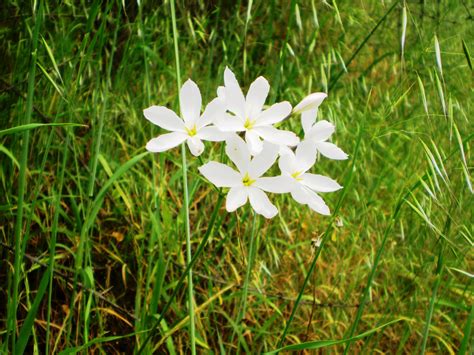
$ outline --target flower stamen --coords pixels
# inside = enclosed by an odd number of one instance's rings
[[[246,120],[244,124],[244,126],[246,129],[250,129],[253,128],[254,124],[255,124],[255,120],[251,120],[248,118],[246,118]]]
[[[197,133],[197,129],[195,124],[192,128],[187,128],[187,127],[185,128],[188,135],[191,137],[195,136]]]
[[[249,175],[247,174],[249,173],[246,173],[242,180],[243,185],[246,186],[251,186],[256,180],[251,179]]]
[[[292,174],[291,175],[292,177],[298,181],[302,181],[303,179],[300,177],[301,173],[300,171],[297,171]]]

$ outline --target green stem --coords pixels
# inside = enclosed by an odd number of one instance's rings
[[[191,244],[189,212],[189,197],[187,177],[186,147],[184,142],[181,146],[182,162],[182,172],[184,192],[185,231],[186,235],[186,248],[187,264],[190,265],[192,259],[191,250]],[[194,298],[192,274],[192,270],[191,266],[188,270],[188,303],[189,325],[189,332],[191,347],[191,351],[192,355],[196,354],[195,326],[194,313]],[[174,0],[171,0],[170,3],[172,19],[173,37],[175,57],[176,73],[177,89],[179,90],[181,86],[180,66],[178,44],[178,38],[176,22],[175,4]]]
[[[241,324],[246,312],[247,305],[248,289],[249,285],[254,262],[255,261],[256,247],[256,240],[257,218],[257,214],[252,209],[253,217],[251,231],[247,266],[246,273],[242,290],[243,292],[241,299],[240,309],[235,323],[236,325],[235,329],[242,333],[243,325]],[[242,336],[239,336],[239,347],[242,340]],[[233,336],[235,336],[235,331]]]
[[[195,252],[191,262],[187,265],[185,269],[173,290],[173,291],[168,301],[161,311],[160,315],[153,326],[149,331],[149,333],[147,337],[137,352],[137,355],[139,355],[145,350],[146,346],[151,339],[155,330],[157,329],[164,317],[164,316],[171,306],[173,302],[180,290],[182,285],[188,274],[188,272],[196,262],[203,250],[210,236],[216,221],[217,216],[224,199],[224,195],[219,191],[219,197],[217,201],[211,216],[208,227],[204,236],[201,242]]]
[[[21,238],[22,238],[24,203],[24,199],[26,188],[26,176],[30,135],[30,131],[26,130],[23,134],[22,147],[20,161],[20,170],[18,186],[18,195],[17,216],[15,224],[15,249],[14,268],[13,287],[10,305],[8,308],[7,322],[8,326],[7,338],[11,335],[12,353],[15,353],[17,311],[18,301],[18,291],[21,275],[21,262],[23,258]],[[28,79],[28,86],[25,117],[23,124],[28,125],[31,120],[33,105],[34,89],[39,30],[42,19],[42,2],[39,3],[37,15],[33,8],[34,30],[32,40],[32,47]]]
[[[436,278],[435,284],[433,288],[432,295],[427,316],[423,333],[422,344],[422,348],[420,352],[420,354],[425,354],[426,350],[427,341],[429,336],[429,331],[433,314],[436,298],[437,300],[437,294],[441,281],[442,277],[442,273],[439,273]]]
[[[254,262],[255,258],[255,247],[256,235],[257,215],[253,210],[253,218],[250,238],[249,253],[248,261],[247,266],[246,273],[243,286],[243,292],[241,302],[240,311],[237,319],[236,324],[239,325],[243,319],[245,315],[247,303],[248,289],[249,284]]]
[[[314,256],[300,291],[296,299],[290,315],[284,329],[277,346],[277,348],[281,348],[283,344],[290,326],[296,314],[296,311],[300,303],[305,290],[316,265],[319,256],[324,248],[327,239],[332,230],[334,221],[350,188],[354,177],[355,165],[358,158],[361,140],[364,129],[360,127],[352,161],[352,163],[350,171],[345,181],[344,185],[345,187],[337,203],[330,222],[323,235],[321,244]]]
[[[59,186],[55,201],[53,222],[52,229],[52,235],[50,243],[49,252],[49,260],[48,265],[49,275],[48,304],[46,338],[46,347],[45,354],[50,354],[49,346],[51,319],[52,291],[53,293],[53,281],[55,262],[55,256],[57,240],[58,228],[59,215],[62,192],[64,182],[65,168],[67,163],[68,155],[68,148],[70,139],[70,135],[68,131],[66,131],[67,137],[66,141],[63,147],[63,158],[59,178]]]

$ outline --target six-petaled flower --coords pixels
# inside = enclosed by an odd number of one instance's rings
[[[175,112],[163,106],[152,106],[144,110],[144,115],[148,120],[164,129],[173,132],[164,134],[150,140],[146,146],[147,150],[154,152],[162,152],[175,147],[186,141],[191,152],[194,156],[198,156],[204,151],[204,145],[202,140],[213,141],[221,141],[226,139],[228,134],[220,130],[212,124],[215,118],[224,112],[223,106],[219,99],[215,99],[209,103],[201,116],[201,109],[202,101],[200,91],[198,87],[191,79],[185,82],[180,91],[180,106],[182,118],[178,117]]]

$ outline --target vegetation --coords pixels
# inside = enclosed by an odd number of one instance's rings
[[[1,353],[133,353],[188,353],[194,341],[198,352],[270,352],[289,345],[287,350],[321,349],[325,352],[472,353],[473,291],[473,191],[472,184],[474,8],[465,0],[414,1],[199,1],[96,1],[56,2],[6,0],[0,8],[2,64],[0,70],[0,342]],[[333,212],[330,217],[320,216],[286,196],[271,196],[281,212],[275,219],[253,218],[249,206],[227,214],[221,193],[203,179],[196,168],[221,153],[221,146],[207,143],[202,162],[188,154],[187,170],[194,313],[189,314],[185,199],[180,148],[157,154],[146,153],[145,143],[161,131],[143,118],[142,110],[153,104],[179,109],[175,44],[179,56],[182,81],[191,78],[200,86],[204,103],[214,98],[226,65],[232,68],[245,88],[260,74],[269,79],[271,102],[288,100],[294,105],[310,92],[328,92],[318,116],[336,124],[334,140],[351,158],[340,163],[321,158],[314,170],[337,179],[344,189],[324,197]],[[301,128],[298,116],[281,125],[297,132]],[[190,332],[189,319],[194,319],[195,331]]]

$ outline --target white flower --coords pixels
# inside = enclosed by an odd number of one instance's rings
[[[331,123],[325,120],[322,120],[317,122],[308,129],[303,128],[305,133],[305,141],[309,141],[313,143],[318,151],[324,156],[330,159],[337,160],[344,160],[348,158],[348,155],[341,149],[334,144],[327,141],[333,133],[336,127]],[[303,120],[303,116],[306,112],[301,115]]]
[[[216,98],[207,105],[201,116],[201,107],[202,101],[199,87],[190,79],[185,82],[180,91],[180,106],[182,118],[178,117],[175,112],[163,106],[152,106],[144,110],[144,115],[148,120],[164,129],[173,132],[164,134],[150,140],[146,146],[147,150],[153,152],[162,152],[175,147],[186,141],[191,152],[194,156],[198,156],[204,151],[204,145],[202,140],[215,141],[220,141],[224,140],[228,137],[228,133],[223,132],[211,125],[218,114],[223,114],[225,110],[220,100]]]
[[[286,118],[291,112],[291,104],[286,101],[274,104],[270,108],[263,110],[264,104],[269,92],[270,87],[268,81],[262,77],[258,77],[251,85],[245,97],[235,76],[229,68],[225,68],[224,77],[225,87],[219,87],[217,91],[219,99],[224,103],[226,107],[233,115],[227,114],[216,120],[216,124],[222,131],[231,132],[245,132],[245,139],[249,146],[251,154],[255,155],[262,151],[263,144],[262,139],[271,143],[278,144],[283,144],[289,146],[295,146],[299,141],[298,137],[293,132],[276,129],[273,124],[280,122]]]
[[[224,164],[213,161],[205,164],[199,168],[200,173],[204,176],[211,182],[218,187],[226,187],[230,188],[226,201],[226,208],[229,213],[246,204],[248,199],[255,212],[262,215],[267,218],[273,218],[278,212],[277,208],[271,203],[264,191],[276,193],[280,193],[289,192],[291,185],[291,179],[285,176],[271,177],[261,177],[275,162],[278,154],[278,147],[269,143],[264,143],[261,153],[257,155],[252,159],[247,145],[239,136],[235,136],[227,140],[226,149],[226,153],[239,170],[237,171]]]
[[[307,205],[313,210],[321,214],[326,215],[330,214],[329,208],[321,197],[315,192],[330,192],[338,190],[342,188],[337,182],[325,176],[309,173],[307,172],[314,164],[316,160],[316,154],[315,145],[307,140],[299,144],[296,149],[296,154],[290,151],[282,155],[279,160],[279,166],[283,176],[290,177],[291,183],[291,196],[299,203]]]
[[[307,96],[299,103],[293,108],[293,113],[296,114],[301,113],[301,119],[303,128],[305,132],[311,128],[315,121],[317,116],[319,106],[320,106],[323,100],[327,98],[327,93],[317,92],[319,93],[313,93]]]
[[[301,121],[305,136],[305,139],[314,143],[318,151],[323,155],[328,158],[336,160],[345,160],[349,156],[334,144],[327,141],[334,131],[335,129],[334,125],[327,121],[323,120],[316,122],[319,107],[323,100],[327,97],[327,93],[312,93],[306,97],[297,105],[293,108],[293,113],[301,113]]]

